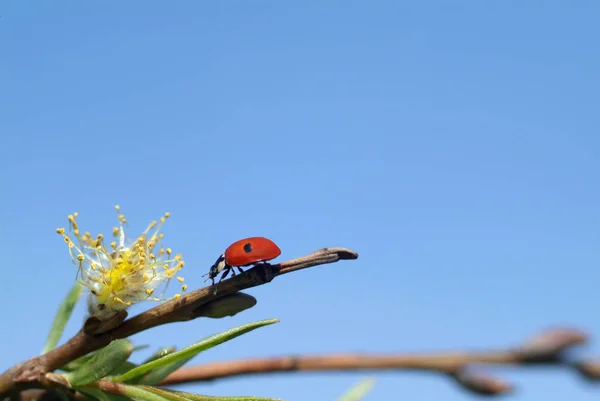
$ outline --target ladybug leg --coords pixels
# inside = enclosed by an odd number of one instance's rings
[[[218,288],[218,287],[222,280],[226,278],[232,270],[233,269],[226,269],[218,282],[216,286],[213,294],[216,295]]]
[[[241,275],[242,273],[243,275],[244,271],[241,267],[237,266],[238,267],[236,267]]]
[[[230,268],[228,269],[227,269],[221,277],[220,281],[219,282],[226,278],[226,277],[234,270]]]
[[[220,283],[220,282],[226,278],[232,270],[233,269],[227,269],[221,277],[218,283],[217,282],[217,287]]]

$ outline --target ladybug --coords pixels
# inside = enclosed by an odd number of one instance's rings
[[[208,276],[206,280],[210,279],[214,286],[214,280],[222,271],[224,273],[219,282],[228,276],[230,272],[235,276],[234,268],[238,269],[240,274],[244,272],[243,267],[274,259],[281,254],[280,248],[272,241],[264,237],[251,237],[236,241],[230,245],[211,267],[208,273],[202,276]]]

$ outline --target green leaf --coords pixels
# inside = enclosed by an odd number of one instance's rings
[[[60,368],[61,370],[68,371],[72,371],[78,369],[85,364],[98,353],[98,351],[94,351],[90,353],[76,359],[68,363]]]
[[[133,384],[143,383],[144,384],[154,384],[161,380],[172,372],[174,370],[167,369],[170,365],[160,368],[159,368],[154,371],[149,372],[146,376],[136,379],[129,380],[128,383]],[[175,351],[175,347],[165,347],[156,352],[143,362],[142,364],[150,362]],[[121,375],[138,366],[137,364],[127,361],[123,366],[112,373],[113,376],[117,375]],[[176,369],[183,365],[176,361],[173,365],[177,365]],[[147,376],[149,379],[145,380]]]
[[[175,370],[176,370],[192,358],[181,360],[156,369],[141,377],[134,379],[128,380],[128,383],[133,384],[156,384]],[[141,364],[144,364],[150,362],[172,353],[177,349],[174,347],[166,347],[161,349],[152,355]],[[124,371],[119,374],[123,374],[127,371]]]
[[[342,396],[338,398],[338,401],[358,401],[365,397],[367,393],[371,390],[374,385],[374,378],[368,378],[359,382],[346,391]]]
[[[58,343],[66,325],[81,295],[84,288],[78,281],[74,284],[61,303],[57,311],[49,333],[45,344],[41,353],[44,354],[55,348]]]
[[[124,363],[113,371],[112,370],[111,375],[120,375],[125,373],[132,369],[136,368],[138,365],[134,363],[129,361],[125,361]]]
[[[136,401],[189,401],[186,398],[170,392],[165,390],[155,391],[151,390],[158,390],[150,387],[120,384],[119,388],[122,393],[128,397]]]
[[[128,339],[119,339],[112,342],[98,352],[85,364],[78,369],[64,374],[63,375],[73,387],[77,387],[82,386],[100,379],[112,373],[120,368],[127,361],[133,350],[133,345]]]
[[[67,395],[62,389],[58,388],[54,390],[56,391],[56,393],[60,399],[62,401],[69,401],[69,397]]]
[[[215,396],[170,390],[148,386],[135,386],[139,389],[142,389],[154,394],[164,397],[163,400],[178,401],[186,400],[187,401],[283,401],[278,399],[260,397],[250,396]],[[157,400],[145,400],[148,401],[159,401]]]
[[[148,373],[140,379],[134,382],[141,384],[148,385],[153,385],[158,383],[168,376],[168,375],[177,370],[187,363],[187,362],[195,357],[195,354],[188,357],[171,363],[153,370]]]
[[[160,349],[149,357],[142,363],[147,363],[155,360],[172,353],[176,350],[176,347],[165,347],[161,349]]]
[[[87,396],[95,399],[99,401],[113,401],[110,396],[110,395],[97,388],[85,387],[83,388],[78,388],[77,392],[78,391]]]
[[[68,363],[60,368],[61,370],[66,371],[72,371],[78,369],[88,362],[92,358],[100,351],[96,350],[78,358]],[[143,349],[148,348],[148,345],[140,345],[142,346],[137,346],[133,348],[132,353]],[[132,368],[131,366],[128,368]]]
[[[197,343],[175,352],[139,366],[122,375],[116,377],[112,379],[115,382],[124,382],[142,376],[151,371],[184,359],[190,359],[201,352],[211,348],[251,331],[261,327],[279,322],[279,319],[268,319],[243,325],[206,338]]]

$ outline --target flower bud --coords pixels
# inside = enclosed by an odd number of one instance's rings
[[[257,301],[253,296],[244,293],[238,292],[215,300],[196,309],[194,315],[197,317],[221,318],[229,316],[233,316],[256,305]]]
[[[553,328],[537,334],[517,348],[517,352],[524,362],[531,363],[536,363],[553,362],[557,361],[561,358],[564,351],[576,345],[583,344],[588,340],[588,336],[584,333],[578,330],[569,328]]]
[[[479,372],[477,373],[464,370],[453,376],[458,384],[462,386],[465,390],[482,395],[498,395],[507,393],[512,391],[513,387],[509,383],[495,377]]]

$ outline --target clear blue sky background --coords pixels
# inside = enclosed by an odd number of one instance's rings
[[[276,317],[282,321],[198,356],[196,363],[253,356],[350,351],[412,351],[510,346],[540,329],[561,323],[583,328],[600,338],[597,289],[600,276],[599,106],[600,74],[598,1],[467,2],[252,1],[103,2],[4,1],[0,7],[0,171],[3,187],[0,210],[3,275],[0,290],[4,326],[18,324],[18,328],[0,331],[3,369],[40,351],[57,305],[76,277],[65,244],[53,231],[75,210],[84,230],[108,233],[116,221],[113,205],[120,203],[136,233],[167,210],[174,216],[165,227],[167,244],[186,257],[186,276],[191,288],[203,285],[201,276],[229,243],[246,236],[263,235],[276,240],[283,250],[280,260],[297,257],[326,246],[345,246],[360,252],[359,260],[314,268],[276,279],[272,284],[247,291],[259,299],[256,307],[235,317],[166,326],[133,337],[140,344],[184,346],[203,337],[254,320]],[[367,372],[249,377],[190,387],[194,391],[219,395],[262,395],[292,400],[332,401]],[[519,386],[515,400],[597,400],[600,390],[559,369],[518,372],[505,368],[496,373]],[[419,374],[382,373],[367,400],[472,400],[444,378]],[[85,315],[81,306],[68,330],[74,334]],[[600,354],[594,342],[588,352]]]

